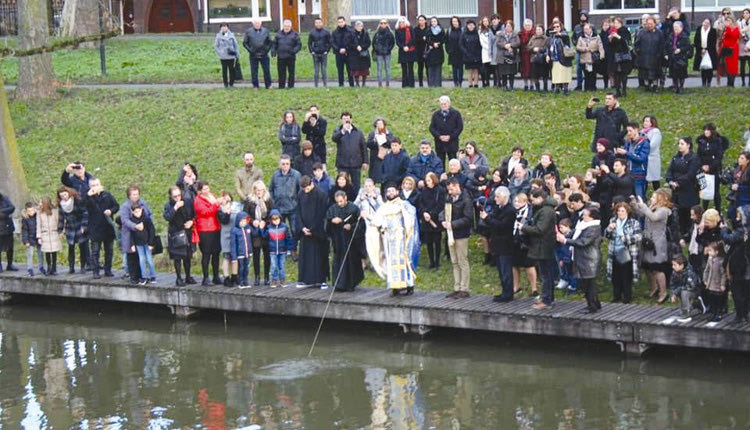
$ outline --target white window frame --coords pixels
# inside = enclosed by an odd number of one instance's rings
[[[316,15],[321,15],[321,0],[310,0],[311,2],[311,14]]]
[[[745,6],[739,5],[741,6],[736,5],[732,6],[728,5],[720,5],[720,4],[720,0],[714,0],[714,3],[719,5],[715,6],[696,6],[695,9],[696,12],[719,12],[726,7],[732,8],[735,14],[735,18],[738,19],[738,12],[741,14]],[[681,11],[686,12],[691,10],[691,0],[681,0]]]
[[[258,6],[261,2],[265,1],[268,13],[268,17],[259,17],[260,21],[264,22],[268,22],[272,21],[270,0],[255,0],[251,0],[251,4],[252,16],[248,17],[222,18],[209,18],[208,14],[209,4],[209,0],[201,0],[201,4],[203,8],[203,24],[212,24],[224,22],[231,23],[236,23],[251,22],[259,15],[259,8]]]
[[[398,19],[401,15],[397,13],[396,15],[352,15],[350,19],[353,21],[356,20],[367,20],[390,19]],[[401,9],[400,4],[400,0],[389,0],[396,6],[396,10],[400,12]]]
[[[461,18],[474,18],[478,16],[479,12],[478,4],[479,0],[474,0],[474,6],[475,8],[473,13],[463,14],[458,14],[456,15],[452,14],[448,14],[434,15],[435,17],[440,18],[450,18],[454,16]],[[424,14],[422,11],[422,3],[424,0],[418,0],[418,15]],[[514,9],[515,11],[515,4]]]
[[[633,15],[648,13],[659,13],[660,0],[655,0],[655,4],[653,8],[645,8],[631,9],[627,8],[613,9],[595,9],[595,4],[600,0],[589,0],[589,15],[598,15],[629,14],[635,14]],[[624,0],[619,0],[623,3],[624,3]]]

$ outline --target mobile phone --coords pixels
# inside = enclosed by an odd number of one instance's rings
[[[592,98],[592,101],[596,103],[599,103],[600,101],[600,99],[598,98]]]

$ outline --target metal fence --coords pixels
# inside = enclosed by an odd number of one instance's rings
[[[0,36],[10,36],[17,35],[18,31],[17,14],[17,4],[16,0],[0,0]],[[51,35],[57,34],[59,30],[64,2],[64,0],[49,0],[49,27]]]

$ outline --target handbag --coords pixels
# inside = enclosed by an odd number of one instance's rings
[[[195,228],[192,230],[191,241],[193,244],[199,244],[200,242],[200,237],[198,232],[196,228]]]
[[[710,201],[714,199],[715,187],[715,175],[711,174],[701,173],[696,176],[700,190],[699,193],[701,199]]]
[[[614,59],[615,63],[621,63],[628,62],[632,61],[632,56],[629,52],[626,52],[622,53],[615,53],[614,55]]]
[[[732,57],[734,52],[732,48],[728,47],[722,47],[720,51],[720,58],[722,59],[730,57]]]
[[[187,247],[189,244],[189,240],[187,234],[185,230],[180,230],[168,236],[168,248],[178,248]]]
[[[713,69],[713,65],[709,54],[707,52],[705,53],[704,53],[700,63],[699,69],[702,70],[711,70]]]
[[[157,255],[162,254],[164,250],[161,237],[160,235],[156,235],[151,245],[152,246],[152,250],[151,251],[152,255]]]
[[[591,52],[592,62],[593,63],[600,61],[601,57],[601,55],[599,51],[598,50],[596,51]]]
[[[563,56],[567,58],[574,58],[576,53],[576,50],[572,48],[567,46],[563,46]]]
[[[614,254],[615,261],[620,265],[625,264],[631,261],[631,256],[627,248],[623,247],[616,250]]]
[[[234,80],[237,81],[241,81],[243,80],[243,76],[241,67],[241,63],[239,58],[237,58],[234,63]]]

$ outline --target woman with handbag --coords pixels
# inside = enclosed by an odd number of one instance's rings
[[[687,70],[688,60],[692,54],[691,51],[692,47],[687,34],[684,30],[682,21],[675,21],[673,24],[673,32],[671,35],[671,40],[666,40],[667,46],[666,54],[669,64],[669,69],[673,82],[673,90],[677,95],[683,92],[684,83],[687,76]]]
[[[362,21],[356,21],[354,28],[352,40],[348,49],[351,73],[358,87],[360,86],[364,87],[371,63],[369,49],[371,44],[371,40],[369,34],[365,29]]]
[[[513,234],[514,240],[513,244],[512,263],[512,269],[514,292],[516,294],[522,291],[521,284],[521,270],[525,271],[527,279],[531,287],[531,297],[539,297],[539,292],[537,286],[537,274],[535,262],[528,258],[528,237],[525,236],[522,231],[523,226],[528,223],[532,216],[533,207],[529,202],[528,196],[523,193],[519,193],[513,200],[513,204],[516,211],[516,220],[514,225]]]
[[[514,24],[512,20],[507,20],[503,31],[499,31],[496,36],[496,50],[495,61],[497,64],[497,71],[502,87],[508,91],[512,90],[514,86],[514,79],[518,69],[518,49],[520,46],[520,40],[518,34],[514,32]]]
[[[727,76],[727,86],[734,87],[735,78],[738,73],[740,31],[733,17],[730,15],[725,16],[725,27],[719,52],[720,60],[724,65]]]
[[[640,222],[632,216],[632,210],[629,204],[622,202],[616,205],[614,209],[615,216],[610,220],[605,232],[605,236],[609,241],[607,259],[607,277],[613,285],[613,302],[631,303],[632,295],[632,288],[633,282],[638,280],[640,271],[639,260],[639,250],[642,236]]]
[[[717,53],[716,49],[717,43],[717,31],[712,27],[709,19],[704,19],[701,27],[695,33],[693,42],[694,54],[693,70],[701,72],[702,87],[710,87],[714,72],[718,63]]]
[[[176,277],[175,285],[180,286],[197,283],[191,275],[191,261],[193,250],[193,245],[191,242],[195,214],[193,205],[186,202],[183,198],[181,189],[177,186],[172,186],[169,190],[169,201],[164,205],[163,216],[168,223],[168,242],[167,247],[170,257],[173,261]],[[184,268],[185,276],[183,281],[181,269]]]
[[[548,66],[546,61],[547,53],[547,38],[545,34],[544,25],[538,24],[535,27],[535,33],[529,40],[526,49],[529,53],[530,59],[530,75],[534,88],[538,92],[542,91],[541,90],[539,81],[540,77],[543,81],[543,90],[548,92]]]
[[[667,275],[671,269],[669,261],[669,245],[667,235],[667,226],[669,217],[672,212],[672,204],[669,196],[665,190],[660,189],[653,193],[647,206],[639,196],[637,200],[637,213],[645,218],[645,226],[642,241],[642,254],[641,266],[645,270],[651,285],[650,297],[658,296],[658,304],[664,303],[669,297],[667,290]]]
[[[586,23],[583,28],[584,30],[583,34],[578,40],[577,49],[580,53],[580,60],[584,74],[584,89],[587,91],[596,91],[596,64],[600,61],[605,58],[604,49],[599,36],[593,32],[592,24]]]
[[[627,27],[624,26],[622,18],[616,17],[613,23],[614,31],[609,34],[608,38],[612,51],[614,63],[614,69],[609,72],[613,79],[617,97],[626,96],[627,90],[627,77],[633,67],[632,55],[630,51],[631,38],[631,34]]]
[[[568,87],[572,78],[572,63],[575,56],[575,49],[571,47],[570,39],[567,33],[563,31],[561,23],[557,22],[553,24],[551,35],[547,41],[547,63],[551,65],[552,83],[555,93],[560,93],[561,91],[567,96],[569,92]]]
[[[230,31],[228,23],[221,23],[220,30],[216,35],[214,45],[215,51],[220,60],[222,68],[222,76],[224,87],[227,88],[234,86],[235,75],[234,71],[235,63],[239,58],[238,44],[234,34]]]

